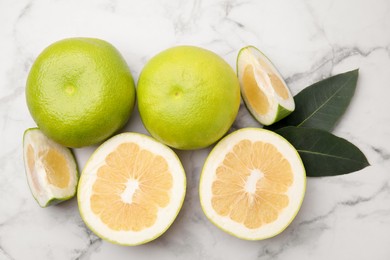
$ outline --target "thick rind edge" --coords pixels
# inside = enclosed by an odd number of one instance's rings
[[[164,146],[171,151],[173,155],[177,160],[182,170],[184,183],[183,182],[184,187],[183,196],[180,202],[176,215],[172,220],[161,233],[157,234],[155,237],[141,241],[142,242],[132,244],[120,243],[116,241],[103,236],[93,228],[89,224],[85,219],[82,211],[80,205],[80,198],[81,197],[77,196],[78,207],[80,215],[83,221],[88,228],[95,234],[102,239],[113,244],[125,246],[135,246],[145,244],[154,240],[158,238],[166,232],[174,222],[179,214],[184,202],[186,195],[186,190],[187,186],[186,177],[185,171],[179,158],[175,152],[171,148],[165,144],[158,141],[152,137],[144,134],[133,132],[126,132],[119,134],[115,135],[105,141],[95,150],[87,161],[85,165],[86,166],[89,162],[93,160],[93,158],[102,147],[105,143],[109,142],[113,138],[115,138],[122,135],[126,135],[131,134],[138,135],[142,137],[145,137]],[[82,178],[80,177],[77,191],[77,195],[79,193],[79,189],[82,185],[81,184]],[[86,167],[85,166],[81,174],[82,176]]]
[[[300,210],[305,196],[306,190],[306,182],[307,184],[306,172],[302,160],[294,146],[290,142],[280,135],[272,131],[266,129],[249,127],[247,128],[242,128],[231,133],[220,140],[212,150],[208,156],[203,166],[200,178],[199,185],[199,195],[201,207],[203,212],[211,223],[213,223],[216,227],[225,232],[237,238],[250,241],[256,241],[263,240],[274,237],[278,235],[284,231],[292,222],[296,217]],[[279,138],[283,140],[292,147],[302,165],[304,178],[303,179],[303,190],[300,202],[298,204],[297,210],[293,217],[292,217],[288,223],[277,232],[268,236],[264,237],[256,238],[251,238],[243,236],[240,236],[223,228],[216,223],[207,213],[203,204],[202,194],[201,189],[201,185],[203,178],[205,168],[219,143],[225,139],[230,137],[230,136],[238,134],[242,131],[246,131],[247,130],[265,131],[273,134]]]
[[[279,104],[278,105],[275,121],[272,123],[275,123],[279,121],[289,115],[293,112],[293,110],[289,110]]]
[[[44,205],[41,204],[36,197],[33,192],[27,177],[28,172],[25,166],[26,165],[26,161],[24,149],[25,141],[26,134],[30,131],[38,130],[41,131],[38,127],[32,127],[34,128],[29,128],[24,131],[23,138],[23,144],[22,142],[23,150],[23,159],[26,177],[26,181],[29,187],[31,193],[34,199],[41,208],[45,208],[51,206],[56,205],[73,198],[77,193],[79,180],[80,176],[79,168],[77,162],[77,161],[71,148],[63,146],[63,148],[69,151],[72,159],[74,160],[76,173],[76,184],[73,192],[71,195],[64,197],[53,197],[48,200]]]

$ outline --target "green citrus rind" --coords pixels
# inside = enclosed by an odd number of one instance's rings
[[[125,125],[133,110],[135,102],[135,88],[133,78],[125,60],[114,46],[103,40],[92,38],[69,38],[53,43],[42,51],[36,59],[31,68],[26,83],[26,100],[30,113],[42,132],[56,142],[68,147],[82,147],[98,143],[108,138]]]
[[[150,59],[143,69],[139,77],[137,89],[138,107],[143,124],[148,131],[155,139],[172,147],[183,150],[200,149],[208,146],[220,139],[229,129],[233,123],[238,113],[240,102],[240,92],[239,83],[233,69],[218,55],[208,50],[193,46],[178,46],[163,51]]]

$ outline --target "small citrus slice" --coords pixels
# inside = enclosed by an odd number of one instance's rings
[[[32,128],[25,131],[23,140],[24,162],[28,183],[33,196],[41,207],[45,207],[74,197],[78,180],[78,172],[76,163],[74,157],[69,148],[63,146],[46,137],[38,128]]]
[[[295,103],[290,91],[282,77],[268,58],[256,48],[252,46],[248,46],[241,49],[237,58],[237,72],[240,84],[243,99],[248,109],[255,118],[263,125],[270,125],[289,115],[295,108]]]
[[[186,187],[186,180],[185,173],[179,159],[173,151],[166,146],[147,136],[135,133],[124,133],[116,136],[103,143],[94,153],[88,161],[81,175],[78,190],[78,201],[80,213],[86,225],[100,237],[113,243],[124,245],[138,245],[153,240],[165,232],[173,222],[180,210],[184,200]]]
[[[275,236],[284,230],[294,218],[299,210],[305,193],[306,179],[305,171],[301,160],[297,152],[290,143],[276,133],[264,129],[244,128],[232,133],[220,141],[212,151],[207,159],[202,172],[200,183],[200,198],[202,209],[211,222],[223,230],[239,238],[250,240],[259,240]]]

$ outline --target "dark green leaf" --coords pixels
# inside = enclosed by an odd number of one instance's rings
[[[370,165],[369,164],[365,156],[358,148],[348,141],[323,130],[311,128],[303,128],[290,126],[279,129],[276,132],[285,138],[296,148],[300,155],[305,167],[307,176],[315,177],[328,176],[333,176],[345,174],[360,170]]]
[[[278,129],[285,126],[309,127],[332,131],[336,123],[346,110],[355,91],[358,77],[358,70],[354,70],[345,73],[336,75],[316,83],[304,89],[294,97],[296,108],[290,115],[277,123],[266,128],[270,129]]]

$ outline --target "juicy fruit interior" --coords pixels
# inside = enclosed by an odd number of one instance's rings
[[[243,72],[242,81],[244,91],[247,99],[250,105],[257,113],[261,115],[265,115],[269,112],[270,106],[270,101],[267,95],[264,91],[268,85],[272,88],[278,96],[284,100],[288,99],[289,95],[285,85],[281,80],[269,67],[263,60],[258,60],[261,68],[257,68],[251,64],[246,65]],[[266,77],[269,79],[269,83],[267,82]]]
[[[137,144],[131,143],[124,143],[120,145],[105,158],[105,164],[100,167],[97,172],[97,178],[92,188],[92,195],[90,199],[92,211],[111,229],[115,230],[132,231],[139,231],[150,227],[156,222],[159,208],[164,208],[169,204],[171,196],[171,191],[173,184],[173,179],[168,167],[167,161],[161,156],[141,148]]]
[[[255,109],[258,114],[264,115],[268,113],[269,109],[269,103],[268,98],[264,92],[259,87],[256,80],[254,72],[254,69],[252,65],[247,65],[244,71],[243,78],[243,87],[246,95],[251,107]]]
[[[286,193],[294,181],[292,169],[290,164],[278,150],[272,144],[259,141],[253,142],[249,140],[242,140],[234,146],[232,150],[226,155],[222,163],[217,167],[215,179],[212,184],[212,207],[219,215],[227,217],[236,222],[241,224],[250,229],[256,229],[266,224],[274,222],[278,217],[284,208],[289,205],[289,198]]]
[[[275,74],[270,67],[264,60],[260,59],[259,58],[259,63],[260,63],[262,68],[267,74],[269,78],[272,88],[274,89],[278,96],[285,100],[288,99],[289,95],[285,85],[281,80],[278,75]]]
[[[35,152],[31,144],[27,148],[27,161],[33,184],[37,190],[40,190],[40,187],[36,170],[37,163],[44,167],[48,183],[59,188],[63,189],[69,186],[70,179],[70,171],[67,162],[65,158],[61,153],[56,150],[52,148],[48,148],[44,150],[40,150],[36,156]]]

